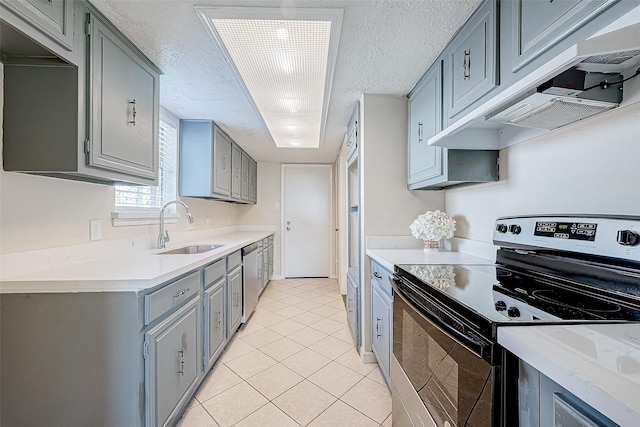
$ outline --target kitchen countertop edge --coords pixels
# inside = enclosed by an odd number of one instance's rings
[[[238,231],[233,233],[218,235],[208,241],[201,239],[190,242],[182,242],[174,247],[180,247],[196,244],[223,244],[223,247],[199,254],[182,254],[162,255],[157,248],[124,255],[95,260],[63,267],[20,275],[0,280],[0,294],[37,293],[121,292],[143,292],[198,269],[227,256],[250,244],[272,235],[274,231]],[[165,250],[173,249],[169,247]]]

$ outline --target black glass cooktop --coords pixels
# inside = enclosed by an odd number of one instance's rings
[[[419,298],[422,295],[440,302],[444,307],[450,307],[467,318],[476,316],[488,323],[508,323],[542,321],[552,322],[581,321],[621,321],[640,320],[640,300],[633,295],[622,295],[614,290],[607,291],[589,284],[573,282],[560,275],[555,277],[546,272],[542,273],[512,269],[502,265],[488,266],[444,265],[420,265],[406,264],[396,266],[396,274],[403,279],[397,291],[409,291]]]

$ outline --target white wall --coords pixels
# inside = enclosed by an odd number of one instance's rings
[[[257,171],[258,187],[258,199],[256,205],[238,205],[238,223],[245,225],[267,226],[271,227],[275,230],[274,243],[274,276],[278,278],[281,274],[281,255],[280,251],[281,245],[281,164],[277,163],[259,162]]]
[[[361,100],[361,131],[362,149],[361,173],[363,201],[364,235],[412,235],[408,227],[416,217],[426,211],[444,208],[444,191],[411,191],[407,189],[407,100],[406,96],[364,94]]]
[[[500,216],[526,214],[560,213],[577,214],[590,213],[640,215],[640,110],[640,104],[635,104],[591,119],[583,123],[576,123],[532,140],[501,150],[501,180],[496,183],[478,185],[446,191],[446,211],[456,218],[458,225],[457,236],[490,243],[495,219]]]

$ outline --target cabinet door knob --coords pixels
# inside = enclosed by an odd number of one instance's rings
[[[374,272],[373,276],[379,279],[382,279],[382,277],[378,272]]]

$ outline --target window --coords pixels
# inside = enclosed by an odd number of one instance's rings
[[[159,153],[158,186],[115,186],[115,207],[116,211],[113,215],[114,225],[125,225],[150,223],[144,219],[151,219],[156,218],[159,210],[166,202],[176,199],[177,191],[177,126],[164,118],[160,120],[159,133]],[[172,209],[175,213],[175,206],[169,206],[166,211]]]

